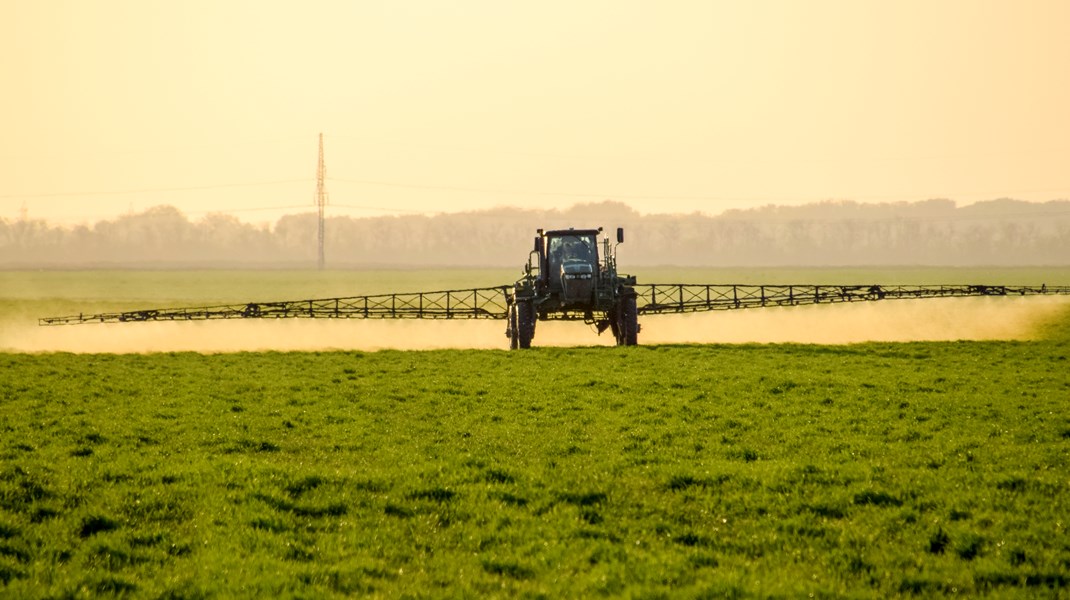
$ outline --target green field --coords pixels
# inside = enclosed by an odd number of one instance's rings
[[[1065,305],[1026,341],[736,345],[540,348],[527,352],[484,350],[114,354],[0,353],[0,597],[32,598],[118,596],[155,598],[260,597],[846,597],[933,596],[1063,597],[1070,591],[1070,537],[1066,533],[1070,485],[1070,314]],[[10,304],[25,308],[43,295],[20,297],[4,288]],[[75,296],[54,282],[54,298]],[[146,300],[182,300],[171,291]]]

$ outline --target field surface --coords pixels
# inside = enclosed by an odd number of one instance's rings
[[[848,597],[931,596],[1062,597],[1070,592],[1070,413],[1070,317],[1064,304],[1046,312],[1022,340],[847,344],[664,344],[627,348],[545,347],[526,352],[479,350],[107,354],[0,353],[0,597],[45,598],[114,596],[156,598],[265,597]]]

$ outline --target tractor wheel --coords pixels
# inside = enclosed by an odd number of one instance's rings
[[[629,346],[637,345],[638,327],[636,295],[628,289],[621,299],[618,312],[617,341],[618,345]]]
[[[518,301],[515,306],[516,308],[516,341],[520,349],[529,349],[534,336],[535,328],[535,315],[534,308],[531,301]]]
[[[612,308],[607,316],[612,333],[619,346],[621,344],[620,311],[616,308]]]

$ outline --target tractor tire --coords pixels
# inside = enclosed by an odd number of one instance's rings
[[[617,313],[618,317],[617,322],[618,324],[616,332],[618,345],[627,346],[633,346],[637,345],[638,331],[639,330],[637,308],[637,303],[635,294],[631,290],[627,290],[621,299]]]
[[[535,328],[535,313],[532,303],[529,299],[528,301],[518,301],[515,306],[516,308],[516,340],[519,349],[529,349],[534,336]]]
[[[618,345],[622,344],[621,343],[620,315],[620,311],[616,308],[613,308],[607,315],[612,334]]]

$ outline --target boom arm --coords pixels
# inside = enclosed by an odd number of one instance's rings
[[[155,321],[183,321],[254,318],[504,319],[508,317],[510,285],[494,287],[414,293],[372,295],[291,301],[222,305],[203,307],[156,309],[40,318],[39,325]],[[641,284],[634,286],[638,314],[684,313],[748,308],[901,299],[989,296],[1070,295],[1070,286],[922,285],[918,286],[842,285],[734,285],[712,284]],[[545,318],[567,320],[585,320],[585,315],[578,312],[548,313]]]
[[[635,286],[639,314],[677,313],[762,307],[900,299],[985,296],[1020,296],[1049,294],[1070,295],[1070,286],[1048,286],[932,285],[904,285],[890,286],[868,285],[728,285],[686,284],[646,284]]]
[[[447,319],[456,318],[479,319],[504,319],[507,311],[506,286],[497,287],[398,294],[388,294],[275,302],[222,305],[203,307],[155,309],[41,318],[38,325],[153,321],[181,321],[254,318],[370,318],[393,319]]]

